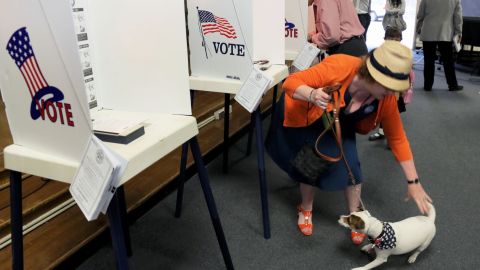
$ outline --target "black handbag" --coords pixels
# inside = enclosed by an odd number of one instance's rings
[[[300,150],[290,163],[305,179],[306,183],[311,185],[315,185],[318,178],[324,173],[328,171],[331,165],[343,159],[346,165],[349,175],[349,177],[355,181],[352,173],[344,156],[341,135],[341,128],[339,118],[340,101],[339,86],[334,87],[325,87],[323,91],[332,95],[333,105],[334,105],[333,114],[333,119],[326,111],[322,116],[324,122],[325,128],[317,138],[312,148],[311,144],[304,144]],[[318,145],[321,139],[328,131],[334,132],[333,133],[336,143],[340,151],[339,155],[336,157],[329,156],[323,153],[318,149]]]
[[[329,169],[332,163],[322,158],[316,154],[314,147],[308,144],[304,144],[293,160],[292,159],[291,164],[295,169],[298,172],[303,176],[306,183],[311,185],[315,185],[318,178]]]

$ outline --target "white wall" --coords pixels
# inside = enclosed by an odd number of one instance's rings
[[[460,0],[462,1],[463,15],[463,16],[467,16],[480,17],[480,1],[478,0]]]

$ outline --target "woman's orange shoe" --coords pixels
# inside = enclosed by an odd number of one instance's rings
[[[297,224],[300,230],[305,236],[309,236],[313,234],[313,224],[311,223],[312,211],[310,211],[304,210],[300,205],[297,207],[298,213],[299,216],[301,212],[301,214],[304,216],[304,223]]]
[[[353,231],[351,231],[351,239],[354,244],[359,245],[363,242],[366,236],[366,234],[364,233]]]

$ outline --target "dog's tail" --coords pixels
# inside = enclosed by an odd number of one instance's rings
[[[436,217],[436,213],[435,209],[433,205],[429,203],[428,206],[429,204],[429,210],[427,214],[428,219],[432,221],[433,222],[434,222]]]

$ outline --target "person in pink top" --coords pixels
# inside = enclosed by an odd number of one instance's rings
[[[366,55],[368,51],[363,35],[365,31],[359,20],[354,6],[352,0],[309,0],[309,5],[313,5],[315,19],[316,33],[309,33],[308,39],[321,49],[326,50],[329,55],[341,53],[353,56],[359,56]]]

